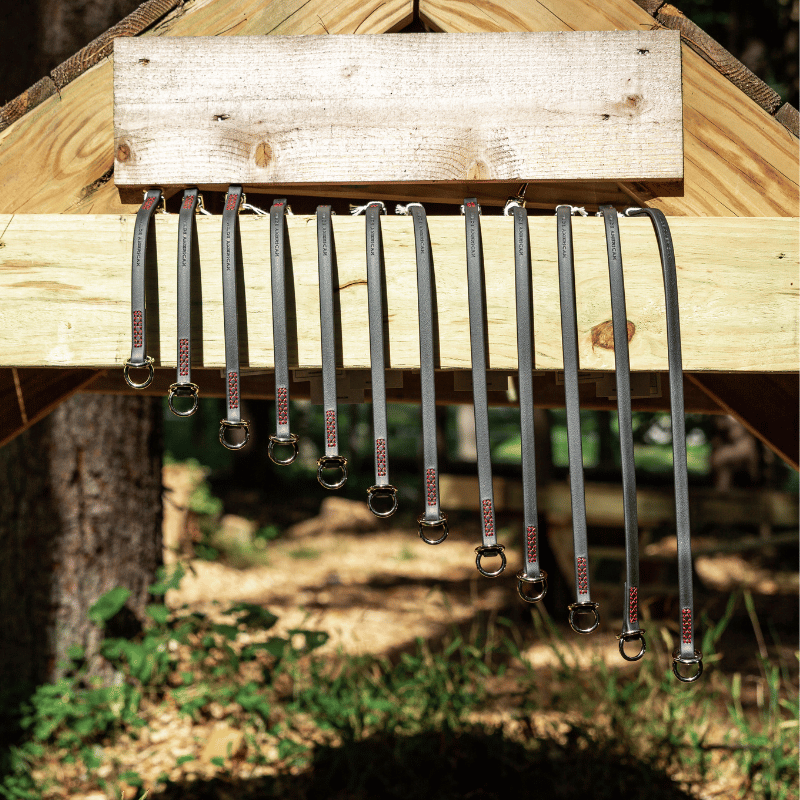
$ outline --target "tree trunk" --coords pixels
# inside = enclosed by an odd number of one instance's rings
[[[0,616],[5,624],[0,672],[4,686],[30,686],[59,677],[68,648],[75,643],[85,648],[91,672],[98,673],[97,647],[101,631],[87,620],[87,611],[101,594],[119,585],[132,591],[127,607],[141,619],[148,599],[147,589],[161,560],[161,404],[143,397],[77,395],[0,451]]]

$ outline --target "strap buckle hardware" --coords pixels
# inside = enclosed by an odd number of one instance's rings
[[[369,487],[367,491],[368,497],[367,501],[369,509],[374,515],[383,518],[391,517],[396,511],[398,506],[397,491],[396,486],[388,485],[378,485]],[[386,511],[377,511],[373,505],[373,499],[377,497],[389,497],[392,501],[392,505],[390,509]]]
[[[220,422],[219,439],[220,443],[229,450],[240,450],[248,443],[250,435],[249,428],[249,424],[247,421],[231,422],[223,418]],[[230,444],[226,439],[226,431],[232,428],[244,429],[244,438],[242,442],[237,444]]]
[[[621,656],[628,661],[636,661],[642,658],[646,651],[645,631],[641,628],[636,630],[624,631],[617,635],[619,643],[619,651]],[[627,655],[624,649],[624,644],[629,641],[641,641],[640,650],[633,656]]]
[[[338,489],[345,485],[347,478],[347,469],[346,471],[347,460],[344,456],[323,456],[318,459],[317,464],[318,467],[317,478],[320,485],[327,489],[333,490]],[[339,469],[341,473],[339,480],[335,482],[327,482],[323,477],[323,471],[327,469]]]
[[[696,649],[693,657],[682,657],[679,649],[673,653],[672,668],[675,675],[681,682],[690,683],[694,682],[699,679],[703,672],[703,655]],[[681,674],[677,665],[697,665],[697,673],[687,677]]]
[[[594,602],[585,602],[583,603],[575,603],[568,606],[569,612],[569,623],[571,628],[576,632],[582,634],[589,634],[596,630],[600,623],[599,604]],[[592,614],[594,618],[593,624],[587,628],[582,628],[577,625],[577,616],[582,614]]]
[[[540,569],[540,578],[535,578],[527,575],[524,570],[520,570],[516,575],[517,581],[517,590],[520,597],[523,601],[532,604],[539,602],[544,598],[547,592],[547,572]],[[527,594],[524,588],[525,584],[533,586],[539,585],[541,587],[535,595]]]
[[[124,379],[129,386],[134,389],[142,389],[148,387],[152,382],[154,375],[154,357],[146,356],[143,363],[139,364],[132,363],[129,359],[125,362],[123,370]],[[148,376],[143,382],[139,383],[132,381],[129,375],[129,368],[148,368]]]
[[[269,435],[268,454],[271,461],[277,465],[288,465],[294,462],[298,454],[298,446],[297,448],[298,435],[290,433],[287,437],[283,438],[273,434]],[[288,446],[292,447],[292,452],[290,456],[282,460],[275,457],[274,450],[275,445]]]
[[[197,384],[191,383],[186,383],[180,384],[176,383],[169,386],[168,403],[170,411],[178,417],[188,417],[193,415],[197,410],[199,402],[199,388]],[[175,408],[172,401],[176,397],[191,397],[193,400],[193,405],[187,411],[181,411]]]
[[[435,545],[442,543],[447,538],[449,531],[447,516],[444,512],[440,512],[440,518],[434,521],[426,520],[424,514],[419,516],[417,520],[419,536],[426,544]],[[441,529],[442,533],[441,537],[437,539],[430,539],[425,534],[425,529]]]
[[[479,572],[485,577],[492,578],[499,576],[505,569],[507,562],[506,556],[504,552],[504,545],[497,544],[489,546],[480,546],[475,548],[476,556],[476,565]],[[482,559],[488,557],[492,558],[499,555],[501,559],[501,563],[498,569],[493,571],[488,571],[483,568],[482,563]]]

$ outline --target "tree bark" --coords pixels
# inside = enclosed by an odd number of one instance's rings
[[[132,591],[126,608],[141,620],[157,567],[161,562],[161,407],[157,400],[141,397],[77,395],[0,451],[0,616],[5,624],[0,672],[4,685],[29,686],[58,678],[69,647],[77,643],[85,648],[91,673],[101,672],[97,651],[101,631],[87,619],[88,608],[105,592],[119,585]]]

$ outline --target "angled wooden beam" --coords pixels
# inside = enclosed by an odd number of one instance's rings
[[[130,268],[133,216],[18,215],[0,218],[4,247],[0,248],[0,351],[4,366],[112,367],[122,365],[130,350]],[[701,219],[673,218],[672,231],[677,255],[684,369],[688,371],[786,372],[798,369],[797,219]],[[633,323],[630,347],[632,369],[642,371],[667,370],[663,285],[657,245],[649,219],[620,219],[629,322]],[[614,371],[605,237],[602,220],[592,217],[573,220],[581,369]],[[441,368],[469,370],[464,220],[455,216],[430,216],[429,222],[436,272]],[[419,365],[413,226],[410,217],[382,217],[388,295],[389,368],[416,369]],[[482,220],[487,292],[489,366],[493,369],[517,369],[512,219],[488,214]],[[269,217],[240,217],[245,293],[241,300],[240,318],[246,323],[248,348],[242,366],[269,368],[273,366],[269,252]],[[368,369],[364,217],[333,217],[339,271],[344,368]],[[317,243],[315,217],[288,216],[295,304],[290,320],[297,330],[289,355],[294,368],[320,367]],[[562,369],[555,218],[529,217],[533,256],[535,368]],[[148,314],[148,339],[157,365],[176,364],[175,310],[177,215],[155,216],[156,248],[148,250],[150,277],[157,301]],[[202,304],[194,310],[203,329],[194,346],[199,366],[222,368],[224,359],[220,266],[220,217],[200,217],[197,221]]]

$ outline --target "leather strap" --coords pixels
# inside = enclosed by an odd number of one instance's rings
[[[436,420],[435,366],[437,352],[434,323],[434,295],[435,287],[429,230],[424,206],[413,202],[406,207],[413,220],[417,274],[420,352],[421,407],[425,485],[425,511],[417,518],[419,535],[424,542],[431,545],[439,544],[447,538],[449,530],[447,516],[440,508]]]
[[[368,286],[368,305],[373,421],[373,438],[375,458],[375,484],[368,489],[368,505],[373,514],[380,517],[390,517],[397,509],[397,489],[389,483],[388,454],[387,441],[388,437],[385,378],[385,346],[383,332],[383,251],[380,215],[386,211],[382,202],[372,202],[366,205],[365,213],[367,278]],[[392,506],[382,511],[373,505],[376,499],[389,500]]]
[[[480,208],[475,197],[464,200],[463,210],[465,217],[467,274],[474,415],[476,435],[477,463],[482,520],[482,545],[476,549],[476,565],[480,573],[486,577],[498,577],[506,567],[505,547],[497,543],[496,537],[488,411],[488,402],[486,370],[487,366],[485,284],[480,221]],[[498,555],[501,560],[500,566],[494,571],[485,570],[481,562],[485,558],[496,558]]]
[[[531,259],[527,211],[515,201],[509,201],[505,210],[513,217],[516,296],[519,401],[520,407],[521,453],[524,518],[524,537],[523,542],[524,568],[517,573],[517,586],[519,596],[528,603],[535,603],[543,599],[547,591],[547,573],[540,569],[538,553],[538,521],[534,431],[533,362],[533,305],[531,275]]]
[[[191,278],[192,244],[195,222],[195,212],[198,202],[198,189],[195,187],[184,190],[179,217],[178,249],[177,258],[177,343],[178,361],[176,382],[169,387],[168,404],[172,413],[180,417],[192,416],[198,408],[199,396],[199,387],[191,381]],[[192,397],[192,406],[187,410],[178,410],[173,402],[176,397]]]
[[[323,404],[325,423],[325,454],[318,459],[317,481],[326,489],[338,489],[345,485],[347,478],[347,459],[338,454],[338,423],[336,365],[336,321],[334,303],[333,255],[334,245],[331,214],[332,210],[330,204],[317,207],[317,231],[321,341]],[[325,471],[338,470],[338,479],[331,482],[325,479]]]
[[[577,601],[569,606],[569,624],[576,632],[586,634],[595,630],[599,624],[599,605],[591,601],[589,581],[587,532],[580,418],[578,373],[579,365],[576,303],[574,279],[574,261],[571,216],[573,210],[571,206],[561,205],[556,208],[559,284],[564,370],[565,400],[567,419],[568,449]],[[587,627],[580,627],[577,618],[592,615],[592,623]]]
[[[151,384],[154,374],[154,362],[152,357],[146,355],[146,315],[145,292],[145,270],[147,237],[152,214],[162,195],[160,188],[146,191],[144,200],[136,216],[133,241],[132,256],[131,306],[132,320],[132,343],[130,359],[124,365],[123,374],[125,381],[132,389],[143,389]],[[130,368],[147,368],[148,377],[141,383],[132,382],[129,373]]]
[[[270,212],[270,233],[271,279],[273,333],[275,381],[276,434],[269,436],[268,454],[273,463],[280,465],[287,465],[293,463],[297,455],[297,443],[298,437],[290,432],[289,405],[289,376],[286,307],[285,266],[285,214],[287,203],[285,199],[274,200]],[[291,453],[284,459],[278,458],[273,450],[277,446],[291,447]]]
[[[604,221],[609,271],[615,363],[615,370],[620,444],[626,555],[626,578],[624,592],[622,632],[618,635],[620,655],[628,661],[636,661],[643,657],[646,650],[644,631],[640,629],[638,616],[639,563],[635,465],[633,441],[629,355],[627,329],[627,318],[619,228],[616,210],[612,206],[602,205],[598,214]],[[627,655],[624,648],[627,641],[640,641],[640,648],[634,656]]]
[[[226,418],[220,421],[219,440],[227,449],[238,450],[244,447],[249,439],[249,423],[241,420],[240,403],[240,379],[237,302],[237,279],[236,236],[239,209],[243,196],[242,187],[238,185],[231,185],[226,196],[222,222],[222,264],[223,306],[226,370]],[[233,428],[243,430],[244,436],[241,442],[231,443],[226,439],[227,432]]]
[[[675,491],[680,618],[680,646],[673,654],[673,672],[682,682],[692,682],[698,679],[703,671],[702,654],[696,648],[694,634],[691,539],[689,508],[682,360],[676,266],[673,243],[666,218],[660,210],[645,208],[626,209],[626,216],[648,216],[654,228],[660,255],[665,291],[666,318]],[[696,671],[685,677],[679,670],[680,665],[696,666]]]

